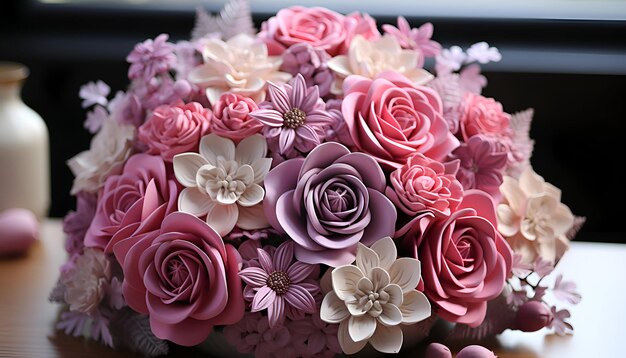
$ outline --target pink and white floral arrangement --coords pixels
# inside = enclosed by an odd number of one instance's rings
[[[110,88],[101,81],[83,86],[79,93],[89,111],[84,126],[94,135],[90,148],[67,161],[75,177],[71,193],[77,197],[77,208],[64,219],[69,257],[50,299],[68,305],[57,326],[68,334],[90,337],[110,346],[123,347],[151,356],[167,353],[169,343],[192,347],[220,334],[239,352],[271,357],[322,357],[360,352],[368,343],[379,352],[393,353],[426,334],[437,319],[454,323],[451,337],[479,339],[510,329],[534,331],[547,326],[561,335],[571,330],[568,311],[549,304],[549,297],[575,304],[581,299],[573,283],[557,277],[553,286],[544,283],[584,220],[575,216],[561,201],[560,191],[534,172],[529,162],[534,142],[529,137],[532,110],[509,115],[498,101],[480,95],[486,81],[478,65],[501,60],[499,51],[483,42],[465,49],[455,46],[445,50],[431,38],[434,27],[428,23],[414,29],[400,16],[396,27],[385,23],[380,32],[374,19],[362,13],[343,15],[324,8],[291,7],[279,11],[255,33],[246,2],[233,0],[216,18],[200,10],[191,41],[170,42],[165,34],[136,45],[128,57],[130,86],[109,99]],[[424,69],[425,59],[435,59],[432,73]]]

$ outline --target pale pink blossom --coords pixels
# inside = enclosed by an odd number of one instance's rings
[[[472,45],[467,51],[467,62],[477,61],[482,64],[485,64],[491,62],[499,62],[502,57],[500,53],[496,47],[491,47],[485,42],[480,42]]]
[[[99,131],[103,124],[105,120],[109,117],[109,113],[105,108],[100,105],[96,105],[93,109],[87,113],[87,117],[84,123],[84,127],[91,133],[93,134]]]
[[[99,304],[105,296],[109,282],[111,278],[111,266],[103,251],[93,248],[86,248],[83,253],[77,257],[74,267],[65,274],[61,276],[61,281],[65,287],[65,301],[70,307],[70,311],[77,311],[85,313],[91,313],[98,309]]]
[[[453,46],[448,49],[443,49],[436,57],[436,63],[435,67],[438,75],[453,72],[459,70],[467,58],[467,55],[460,46]]]
[[[106,106],[108,102],[107,97],[110,92],[110,88],[107,84],[100,80],[96,82],[90,82],[82,86],[79,91],[79,96],[82,100],[83,98],[82,107],[85,108],[89,107],[95,104],[98,104],[102,106]]]
[[[569,311],[565,309],[557,311],[556,307],[552,305],[551,310],[552,321],[551,319],[550,323],[546,327],[554,329],[555,333],[562,336],[572,332],[573,331],[573,327],[570,323],[566,321],[571,315]]]
[[[433,32],[433,25],[430,23],[426,23],[417,28],[411,28],[409,22],[402,16],[397,17],[397,28],[389,24],[384,24],[382,27],[386,33],[396,38],[404,49],[411,49],[416,51],[420,54],[417,65],[419,67],[423,67],[425,58],[437,56],[441,51],[441,45],[437,42],[431,39]]]
[[[562,281],[563,277],[560,273],[556,278],[552,292],[557,299],[567,302],[571,304],[577,304],[581,301],[581,296],[576,290],[576,284],[571,281]]]
[[[166,72],[176,64],[176,57],[173,52],[174,47],[172,43],[167,42],[169,36],[166,34],[161,34],[153,40],[149,39],[136,45],[132,52],[125,58],[131,65],[128,72],[129,79],[135,79],[140,78],[149,79],[159,74]]]

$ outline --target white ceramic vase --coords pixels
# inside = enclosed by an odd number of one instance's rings
[[[48,130],[42,118],[21,100],[21,90],[23,83],[28,76],[28,69],[23,65],[16,63],[0,62],[0,211],[11,208],[22,208],[30,210],[40,219],[47,215],[50,203],[49,137]]]

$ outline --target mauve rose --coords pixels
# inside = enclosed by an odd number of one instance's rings
[[[495,228],[496,220],[494,204],[488,195],[479,190],[468,190],[456,211],[446,218],[434,218],[432,214],[425,214],[416,218],[399,231],[397,235],[403,235],[405,244],[412,252],[413,256],[420,259],[422,270],[422,281],[419,287],[434,305],[438,316],[448,321],[460,323],[475,327],[482,323],[486,315],[487,302],[497,297],[504,288],[505,281],[511,270],[512,252],[509,246]]]
[[[169,340],[179,345],[192,346],[201,343],[213,330],[213,326],[234,324],[242,318],[244,313],[244,306],[241,281],[238,275],[241,259],[234,246],[224,243],[221,237],[203,221],[189,214],[176,212],[169,215],[162,221],[148,219],[138,230],[127,238],[116,243],[113,250],[122,267],[124,275],[123,290],[124,297],[129,307],[140,313],[149,315],[151,328],[156,337]]]
[[[467,93],[463,99],[460,109],[460,125],[462,138],[466,141],[471,137],[477,134],[482,134],[502,138],[510,138],[511,134],[510,122],[511,118],[510,115],[504,112],[501,104],[493,99],[484,97],[473,93]]]
[[[459,163],[458,161],[444,164],[426,157],[421,152],[410,157],[405,165],[392,172],[390,176],[391,186],[386,188],[386,195],[397,207],[410,217],[426,212],[431,212],[438,216],[447,216],[456,210],[463,197],[463,187],[455,176]]]
[[[385,167],[394,169],[402,166],[416,151],[436,160],[442,160],[459,145],[459,141],[450,132],[447,124],[442,115],[442,105],[440,97],[433,89],[415,85],[403,75],[387,71],[378,75],[374,80],[354,75],[345,79],[343,89],[345,96],[342,105],[342,112],[353,141],[358,149],[371,155]]]
[[[306,8],[299,6],[294,6],[279,11],[276,15],[262,24],[261,32],[257,35],[266,43],[270,56],[281,55],[289,46],[299,43],[307,43],[314,47],[323,49],[333,57],[341,50],[346,39],[346,30],[344,26],[344,16],[333,11],[319,7]]]
[[[85,246],[103,249],[107,253],[112,252],[110,242],[114,235],[118,235],[118,240],[130,234],[142,224],[147,218],[151,216],[163,219],[165,215],[176,210],[177,206],[178,188],[175,180],[168,179],[164,162],[162,158],[145,154],[138,154],[133,156],[127,161],[121,174],[110,176],[106,181],[103,189],[98,198],[98,203],[95,216],[85,236]]]
[[[166,161],[171,162],[173,157],[178,154],[188,152],[197,151],[201,137],[209,132],[211,117],[211,111],[203,107],[201,104],[194,102],[186,104],[181,102],[174,105],[162,105],[156,108],[149,119],[139,128],[138,136],[139,140],[148,146],[147,154],[160,155]]]
[[[213,104],[213,119],[211,123],[211,131],[219,136],[231,139],[237,144],[245,138],[259,132],[263,127],[262,123],[250,117],[249,113],[258,109],[258,105],[250,98],[237,94],[226,92],[220,96],[219,100]]]
[[[385,178],[383,171],[373,158],[363,153],[352,153],[343,145],[333,142],[329,142],[320,145],[311,151],[306,158],[291,159],[282,163],[269,172],[265,179],[266,196],[264,202],[264,209],[268,220],[275,229],[285,233],[296,243],[295,255],[298,260],[311,264],[322,263],[333,267],[351,263],[355,260],[356,249],[359,242],[369,245],[395,232],[396,210],[393,204],[384,196]]]

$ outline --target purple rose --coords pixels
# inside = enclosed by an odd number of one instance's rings
[[[394,205],[383,194],[386,185],[384,173],[376,161],[369,155],[362,153],[352,153],[343,145],[329,141],[313,149],[306,158],[290,159],[280,164],[267,174],[265,179],[266,197],[264,201],[264,210],[270,224],[276,229],[289,235],[296,245],[294,254],[298,260],[311,264],[322,263],[333,267],[354,262],[357,245],[360,241],[368,246],[382,238],[393,235],[397,214]]]

